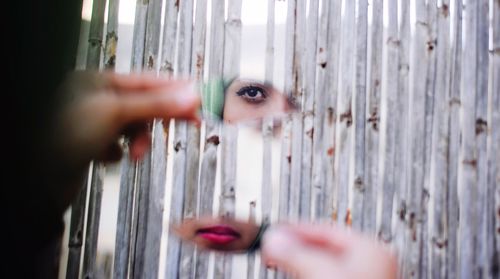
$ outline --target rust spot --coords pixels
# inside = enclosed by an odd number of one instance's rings
[[[438,239],[434,237],[432,241],[433,241],[434,245],[439,249],[443,249],[443,248],[447,247],[448,243],[447,239],[441,240]]]
[[[335,151],[334,147],[330,147],[327,151],[328,156],[333,156],[335,152]]]
[[[428,189],[424,188],[423,189],[423,198],[424,202],[428,202],[430,198],[430,193]]]
[[[196,66],[198,70],[201,70],[203,66],[203,56],[199,54],[197,54]]]
[[[392,37],[389,37],[387,41],[388,46],[389,45],[392,45],[396,47],[399,47],[401,42],[399,41],[401,40],[398,40]]]
[[[113,68],[116,64],[116,57],[117,56],[113,55],[106,61],[105,66],[106,69]]]
[[[388,235],[389,236],[384,236],[384,235],[382,231],[379,231],[377,236],[379,240],[380,241],[381,241],[387,244],[391,243],[392,239],[392,236]]]
[[[152,55],[150,55],[148,59],[148,63],[147,64],[149,70],[150,68],[150,70],[154,68],[154,59]]]
[[[299,76],[298,69],[294,69],[294,92],[292,95],[292,96],[294,103],[297,103],[297,97],[300,97],[302,92],[301,93],[302,88],[299,88]]]
[[[487,121],[483,120],[485,119],[478,118],[476,121],[476,128],[475,126],[476,135],[478,135],[484,132],[486,132],[487,128]]]
[[[374,109],[367,121],[367,122],[372,124],[372,129],[376,131],[378,131],[378,124],[380,119],[378,115],[378,110],[379,109],[375,108]]]
[[[455,105],[456,105],[460,106],[461,104],[461,103],[460,99],[455,97],[455,98],[450,99],[449,104],[450,106]]]
[[[345,119],[346,123],[347,128],[348,127],[352,125],[352,115],[351,108],[348,108],[350,109],[346,112],[340,115],[340,120],[342,123]]]
[[[413,224],[415,220],[416,214],[413,212],[411,212],[410,215],[410,225],[414,225]]]
[[[426,28],[428,28],[428,23],[420,20],[417,20],[416,24],[420,26],[422,26]]]
[[[173,67],[172,63],[168,62],[170,61],[165,61],[164,65],[162,65],[160,70],[162,70],[160,71],[168,74],[172,74],[173,72]]]
[[[462,163],[468,165],[469,165],[475,168],[477,165],[477,160],[473,159],[474,160],[463,160]]]
[[[116,51],[118,38],[116,33],[114,31],[112,32],[108,32],[106,36],[106,40],[105,53],[108,58],[107,59],[105,63],[105,68],[108,69],[114,67],[116,62]]]
[[[398,67],[398,71],[405,75],[408,75],[410,68],[411,67],[407,64],[399,64]]]
[[[291,155],[287,156],[287,159],[288,163],[291,163],[291,156],[289,156]]]
[[[216,135],[209,137],[206,141],[207,144],[211,143],[212,144],[216,146],[218,146],[220,142],[219,137]]]
[[[374,85],[375,83],[375,87],[376,87],[380,86],[380,80],[378,79],[376,79]]]
[[[406,204],[404,201],[402,201],[400,206],[399,213],[399,217],[401,221],[404,221],[406,216],[407,209]]]
[[[335,210],[332,212],[332,216],[331,217],[333,221],[337,221],[338,219],[338,214],[337,210]]]
[[[416,223],[416,214],[413,212],[411,212],[409,218],[409,227],[411,231],[412,235],[412,241],[416,241],[417,240]]]
[[[332,107],[328,107],[327,109],[328,113],[328,122],[329,124],[333,124],[335,120],[334,113],[334,109]]]
[[[178,152],[182,147],[181,142],[177,142],[174,147],[175,152]]]
[[[311,138],[313,138],[314,134],[314,128],[311,128],[310,130],[306,132],[307,136]]]
[[[319,53],[321,53],[325,50],[322,48],[323,47],[319,48]]]
[[[256,205],[256,201],[251,201],[250,204],[250,206],[254,207]]]
[[[288,100],[289,105],[290,104],[294,104],[292,105],[296,108],[300,108],[301,106],[299,102],[298,103],[297,98],[298,100],[297,95],[300,94],[296,92],[299,92],[299,89],[294,89],[294,93],[293,94],[295,95],[290,96]]]
[[[346,213],[345,220],[344,220],[346,225],[350,227],[352,226],[352,216],[349,208]]]
[[[176,0],[175,4],[174,4],[177,9],[179,9],[179,1],[181,0]]]
[[[500,55],[500,47],[497,47],[489,51],[492,55]]]
[[[162,121],[163,131],[165,135],[168,135],[169,133],[169,124],[170,124],[168,120],[164,120]]]
[[[364,185],[363,181],[361,177],[357,177],[354,182],[354,189],[355,189],[360,192],[364,192],[365,188],[364,190]]]
[[[327,62],[324,62],[320,63],[321,68],[325,69],[327,65]]]
[[[430,52],[434,50],[436,43],[437,45],[437,40],[431,40],[433,41],[428,41],[427,44],[427,50]]]
[[[443,4],[441,8],[441,12],[446,19],[449,15],[449,6],[447,4]]]
[[[500,234],[500,227],[498,228],[497,229],[497,234]]]

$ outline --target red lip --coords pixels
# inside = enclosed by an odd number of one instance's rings
[[[196,235],[197,235],[207,240],[216,244],[227,244],[241,237],[241,236],[237,231],[230,227],[225,225],[219,225],[215,226],[202,228],[196,231]]]

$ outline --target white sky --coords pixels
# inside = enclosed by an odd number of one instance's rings
[[[264,24],[266,23],[267,5],[267,0],[243,0],[242,13],[242,20],[243,24],[253,25]],[[120,0],[119,18],[119,22],[123,24],[133,24],[135,15],[135,6],[136,0]],[[83,19],[90,19],[92,11],[92,0],[84,0],[82,14]],[[275,16],[276,23],[285,23],[286,19],[286,12],[277,12]],[[286,11],[286,1],[276,1],[276,11]]]

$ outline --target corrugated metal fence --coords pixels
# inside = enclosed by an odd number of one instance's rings
[[[287,13],[285,52],[285,89],[301,106],[303,112],[285,118],[282,129],[280,170],[279,215],[280,220],[332,220],[365,232],[391,245],[399,254],[401,278],[499,278],[500,260],[500,0],[287,0],[288,10],[275,11],[275,0],[269,0],[265,67],[267,80],[272,81],[274,65],[275,13]],[[176,121],[173,133],[163,129],[162,121],[158,120],[151,127],[153,134],[153,148],[144,161],[136,163],[124,159],[122,165],[113,278],[206,278],[212,269],[216,278],[231,278],[231,256],[217,255],[213,269],[208,256],[169,237],[166,251],[161,251],[164,206],[169,206],[169,221],[174,222],[200,214],[211,214],[214,201],[220,202],[220,215],[234,216],[237,130],[206,121],[202,129]],[[137,0],[132,59],[132,71],[156,71],[159,75],[190,76],[201,78],[238,76],[241,47],[241,16],[242,0]],[[67,278],[96,278],[95,263],[104,166],[94,162],[87,185],[72,210]],[[94,0],[86,68],[113,68],[116,56],[118,0],[108,0],[107,29],[103,35],[106,0]],[[273,132],[271,120],[265,120],[262,129],[264,148],[261,211],[261,219],[271,219],[270,143]],[[214,198],[218,160],[221,167],[220,198]],[[171,200],[164,201],[166,180],[172,180]],[[173,168],[172,177],[167,179],[167,156],[172,156]],[[265,268],[257,266],[247,274],[266,276]],[[167,154],[168,138],[173,138],[174,153]],[[160,269],[160,253],[166,253],[165,269]],[[235,278],[246,277],[242,274],[233,274]]]

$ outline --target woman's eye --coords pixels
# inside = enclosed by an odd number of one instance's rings
[[[266,92],[263,88],[255,86],[245,86],[236,92],[237,96],[241,97],[247,101],[253,103],[260,103],[264,101],[267,97]]]

